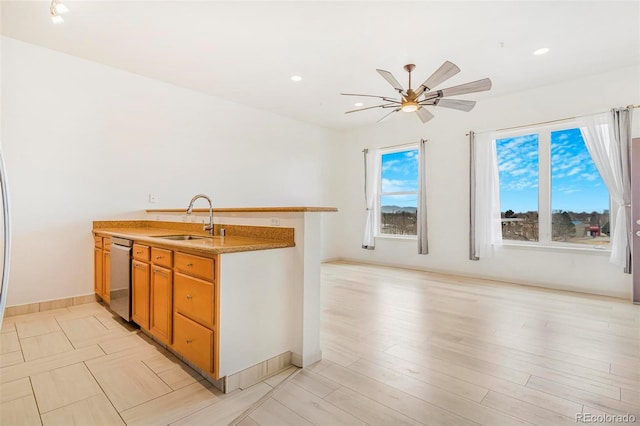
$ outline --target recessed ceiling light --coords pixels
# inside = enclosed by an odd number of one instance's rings
[[[549,48],[545,47],[546,48],[541,48],[534,51],[533,54],[536,55],[543,55],[549,52],[550,50]]]
[[[293,75],[292,77],[291,75],[291,80],[295,82],[298,82],[302,80],[302,77],[298,75]]]
[[[65,5],[61,3],[57,3],[56,1],[55,8],[56,12],[60,14],[64,14],[68,12],[69,10],[69,8]]]
[[[361,102],[358,102],[354,104],[354,106],[359,107],[365,105]]]
[[[51,19],[54,24],[60,24],[65,21],[61,15],[68,12],[69,8],[60,1],[62,0],[52,0],[50,6],[50,13]]]

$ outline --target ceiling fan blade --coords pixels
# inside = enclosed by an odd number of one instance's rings
[[[382,117],[382,118],[377,121],[376,123],[379,123],[383,121],[391,115],[396,112],[400,111],[401,108],[397,108],[395,109]]]
[[[416,112],[416,113],[423,123],[425,123],[434,118],[434,115],[428,111],[427,111],[425,107],[420,107]]]
[[[420,96],[423,92],[432,90],[435,87],[460,72],[460,69],[456,65],[449,61],[445,61],[426,81],[419,86],[415,92],[417,96]]]
[[[434,104],[435,106],[449,108],[458,110],[468,112],[472,110],[477,103],[474,101],[463,100],[451,99],[446,99],[436,98]]]
[[[351,110],[344,113],[346,114],[362,111],[375,108],[381,107],[383,108],[391,106],[396,106],[392,104],[380,104],[382,105],[378,105],[364,108],[353,110]]]
[[[396,90],[402,94],[403,94],[404,90],[402,86],[389,71],[382,70],[380,69],[375,70]]]
[[[373,97],[383,99],[387,97],[383,96],[374,95],[360,94],[342,93],[340,93],[340,95],[351,96],[369,97]]]
[[[444,97],[455,96],[465,94],[485,91],[490,90],[492,86],[492,82],[489,78],[485,78],[480,80],[440,90],[436,92],[432,92],[425,95],[425,98],[430,99],[437,97],[441,98]]]

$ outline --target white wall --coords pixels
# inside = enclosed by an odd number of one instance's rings
[[[424,126],[411,114],[399,114],[378,125],[342,133],[338,166],[341,198],[338,205],[340,226],[335,227],[328,239],[331,246],[330,257],[401,266],[418,269],[456,273],[630,298],[631,292],[631,277],[622,273],[620,268],[608,263],[608,257],[602,254],[578,254],[565,251],[531,250],[507,248],[493,258],[475,262],[468,260],[469,206],[469,153],[467,132],[502,128],[605,111],[613,107],[640,103],[639,69],[635,67],[506,96],[480,100],[474,110],[468,113],[442,109],[435,109],[435,118]],[[429,256],[416,255],[416,242],[377,239],[375,251],[360,249],[364,217],[362,149],[382,147],[418,141],[421,137],[429,140],[427,155]],[[634,136],[640,135],[640,116],[636,109]],[[373,124],[380,114],[370,113]]]
[[[93,269],[91,228],[93,220],[140,216],[142,209],[186,206],[193,195],[200,192],[210,195],[217,207],[288,205],[335,205],[334,194],[328,191],[330,164],[335,135],[328,130],[198,93],[8,38],[2,37],[2,145],[6,159],[12,198],[13,247],[8,306],[93,293]],[[158,204],[148,205],[148,193],[158,196]]]

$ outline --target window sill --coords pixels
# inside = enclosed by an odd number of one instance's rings
[[[376,235],[375,238],[378,239],[388,240],[403,241],[416,241],[417,237],[418,236],[403,236],[383,235]]]
[[[527,242],[503,241],[502,247],[510,249],[537,250],[544,251],[593,255],[610,256],[611,252],[610,248],[581,247],[573,245],[553,244],[544,244]]]

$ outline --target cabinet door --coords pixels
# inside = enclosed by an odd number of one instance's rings
[[[94,247],[94,290],[96,294],[102,297],[103,293],[103,250],[100,248]]]
[[[132,320],[143,328],[149,331],[150,325],[150,265],[133,259],[132,264]]]
[[[151,302],[150,329],[151,333],[166,343],[171,344],[172,318],[172,306],[173,280],[172,271],[168,269],[153,265],[151,273]]]
[[[104,250],[103,253],[103,274],[102,297],[106,303],[110,303],[110,251]]]

